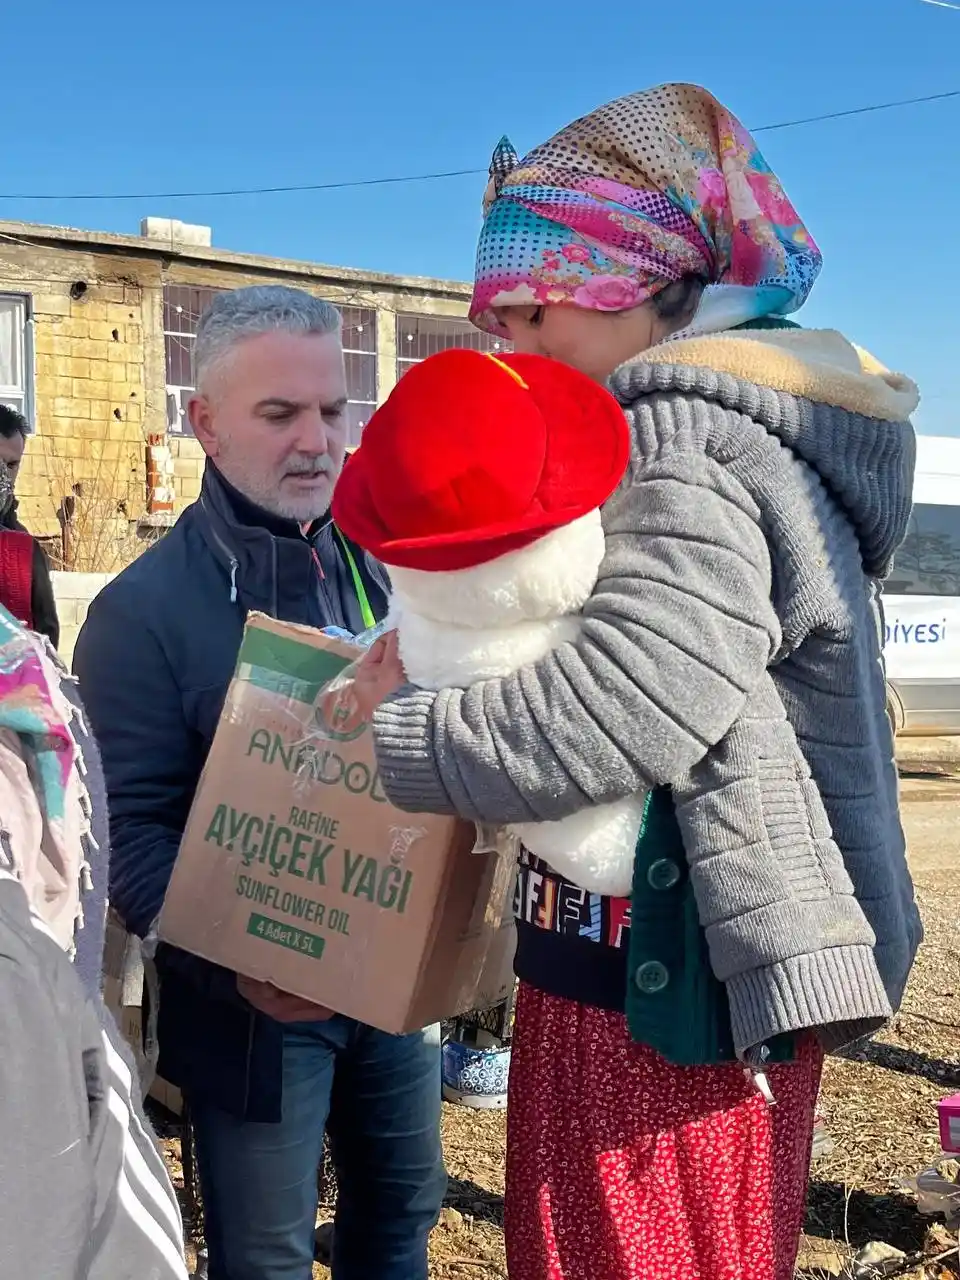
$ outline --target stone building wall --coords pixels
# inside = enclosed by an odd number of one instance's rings
[[[459,283],[380,275],[122,236],[18,223],[0,223],[0,294],[24,296],[29,302],[35,431],[28,442],[18,486],[22,520],[55,554],[65,551],[67,569],[96,573],[111,573],[135,557],[164,521],[151,518],[150,487],[156,483],[157,445],[167,471],[162,483],[172,491],[174,517],[198,496],[203,467],[203,452],[192,436],[167,432],[166,381],[163,298],[166,284],[226,290],[252,283],[284,283],[308,290],[337,304],[377,311],[377,400],[382,402],[396,381],[396,330],[398,313],[463,318],[467,308],[469,288]]]
[[[108,573],[56,572],[51,574],[60,625],[60,639],[59,652],[66,665],[70,667],[77,637],[86,617],[90,604],[99,592],[111,579],[113,575]]]
[[[150,285],[143,278],[143,264],[112,258],[105,263],[93,254],[0,242],[0,292],[28,295],[31,316],[35,433],[29,440],[17,487],[23,521],[38,537],[53,538],[61,533],[60,513],[65,499],[72,500],[72,553],[77,569],[103,569],[129,557],[130,532],[143,509],[145,496],[146,346],[157,338],[144,329],[143,301]]]

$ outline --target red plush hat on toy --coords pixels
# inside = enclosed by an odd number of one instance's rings
[[[621,480],[629,459],[629,432],[623,412],[609,392],[582,374],[558,362],[531,355],[495,356],[454,348],[429,358],[409,370],[364,429],[360,447],[348,459],[335,490],[331,514],[345,534],[385,564],[427,571],[468,569],[520,548],[602,506]]]

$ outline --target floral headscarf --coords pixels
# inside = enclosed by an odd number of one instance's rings
[[[709,282],[690,332],[718,331],[764,316],[782,316],[797,310],[809,294],[821,267],[821,254],[747,130],[702,87],[673,84],[629,95],[582,117],[521,160],[505,138],[494,151],[479,247],[471,320],[489,333],[504,334],[491,309],[507,305],[567,303],[604,312],[637,307],[670,283],[693,274]]]

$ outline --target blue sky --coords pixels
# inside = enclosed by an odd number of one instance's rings
[[[481,177],[333,192],[215,198],[86,201],[32,198],[43,194],[160,192],[312,183],[486,166],[492,146],[507,131],[521,152],[605,99],[657,82],[679,79],[704,82],[750,126],[960,88],[960,11],[913,0],[808,0],[803,6],[760,0],[595,5],[567,0],[515,0],[510,4],[439,0],[251,4],[249,0],[133,5],[117,0],[38,0],[4,7],[8,116],[1,193],[32,197],[0,200],[0,216],[132,233],[147,213],[211,224],[218,247],[390,271],[463,278],[470,275],[483,181]],[[960,201],[960,99],[760,135],[762,148],[825,253],[825,270],[803,317],[808,324],[837,327],[919,381],[925,398],[917,423],[924,431],[960,434],[960,402],[954,370],[960,363],[960,261],[954,228]]]

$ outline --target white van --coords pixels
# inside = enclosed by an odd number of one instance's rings
[[[884,650],[891,720],[897,733],[960,734],[960,438],[919,436],[912,511],[907,537],[897,553],[891,574],[884,584],[882,598],[886,640]]]

